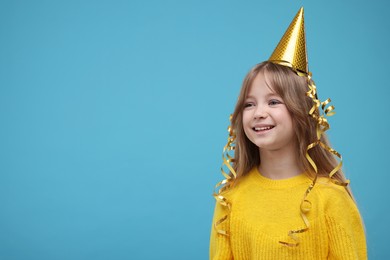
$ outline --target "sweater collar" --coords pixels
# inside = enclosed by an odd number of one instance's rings
[[[249,175],[256,180],[259,184],[265,188],[280,189],[292,187],[297,186],[301,184],[305,184],[313,182],[309,179],[309,178],[305,173],[289,178],[276,180],[265,177],[259,172],[257,167],[255,167],[250,171]]]

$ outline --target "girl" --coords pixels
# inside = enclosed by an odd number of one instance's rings
[[[229,175],[222,169],[226,179],[217,184],[217,191],[214,195],[217,201],[214,216],[210,245],[210,259],[366,259],[366,244],[362,221],[341,168],[341,155],[330,147],[324,132],[329,128],[326,117],[332,113],[333,106],[326,107],[330,101],[321,102],[317,99],[316,88],[307,69],[303,15],[303,8],[301,8],[269,60],[255,66],[245,77],[236,107],[231,119],[230,137],[225,150],[224,164],[229,170]],[[229,154],[229,150],[234,150],[234,157]],[[319,109],[321,105],[325,112],[321,114]],[[340,163],[335,157],[340,157]]]

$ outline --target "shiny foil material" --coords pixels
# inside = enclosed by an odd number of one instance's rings
[[[316,174],[316,176],[311,184],[306,191],[302,200],[301,207],[301,215],[306,227],[298,230],[289,230],[288,235],[293,242],[278,241],[282,244],[289,246],[296,246],[300,243],[297,234],[307,231],[310,223],[306,215],[310,211],[311,203],[306,198],[316,183],[318,170],[316,164],[309,154],[309,150],[312,149],[318,145],[338,158],[340,163],[328,174],[331,181],[338,185],[347,186],[350,181],[340,182],[331,177],[342,167],[342,155],[321,141],[321,135],[330,128],[329,124],[326,117],[334,114],[334,106],[328,106],[331,100],[329,99],[322,102],[317,98],[317,91],[315,83],[311,78],[311,74],[308,69],[308,62],[306,48],[306,43],[304,23],[304,9],[301,7],[280,41],[269,59],[273,63],[289,67],[298,75],[307,78],[308,88],[306,95],[312,99],[313,105],[309,112],[309,116],[313,118],[316,122],[316,128],[317,140],[307,146],[306,153],[306,157]]]
[[[223,196],[223,192],[229,189],[234,182],[237,176],[235,170],[233,169],[234,157],[233,153],[235,149],[235,141],[236,137],[232,128],[231,125],[228,128],[228,141],[223,150],[222,157],[223,163],[221,167],[221,172],[225,179],[216,184],[213,195],[217,202],[218,203],[227,209],[227,214],[224,215],[214,223],[214,227],[217,233],[222,235],[229,236],[229,233],[225,230],[219,228],[219,225],[227,219],[231,209],[231,205],[229,201]],[[230,122],[232,118],[232,115],[230,115]]]
[[[308,73],[308,65],[306,48],[306,44],[304,22],[304,10],[302,6],[298,12],[270,57],[268,61],[290,67],[294,69],[304,73]]]

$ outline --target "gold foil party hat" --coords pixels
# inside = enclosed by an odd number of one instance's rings
[[[308,65],[306,49],[306,44],[304,24],[304,12],[303,7],[301,7],[277,46],[269,59],[271,62],[290,67],[300,72],[308,74]]]

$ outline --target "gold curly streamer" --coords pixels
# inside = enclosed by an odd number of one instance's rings
[[[311,78],[311,74],[309,74],[307,78],[308,78],[308,82],[309,90],[306,95],[313,99],[313,105],[309,112],[309,115],[314,118],[317,122],[316,130],[317,136],[317,140],[314,142],[308,145],[306,152],[306,157],[317,175],[317,168],[315,163],[312,159],[308,153],[310,149],[314,148],[315,146],[320,145],[322,148],[331,153],[339,158],[339,163],[329,174],[329,178],[334,182],[340,184],[338,185],[346,186],[349,182],[341,183],[331,178],[337,171],[341,169],[342,165],[342,158],[341,154],[336,151],[325,144],[320,140],[323,133],[330,128],[329,124],[326,118],[335,114],[333,105],[326,107],[331,101],[329,98],[322,102],[319,101],[316,96],[316,87],[314,83]],[[321,109],[323,112],[321,115],[319,109],[319,104],[321,104]],[[317,111],[317,113],[314,112]]]
[[[306,191],[303,198],[300,208],[301,212],[301,216],[303,220],[306,227],[296,230],[291,230],[288,232],[288,236],[295,242],[289,243],[291,242],[279,241],[279,243],[280,243],[287,246],[294,247],[298,246],[300,242],[299,238],[296,234],[302,233],[308,231],[310,224],[310,223],[306,214],[310,211],[311,207],[311,203],[310,201],[306,199],[311,190],[313,189],[316,182],[317,176],[315,176],[315,178]],[[307,204],[305,207],[305,203]]]
[[[307,197],[316,184],[318,169],[316,164],[309,154],[309,151],[318,145],[339,158],[339,163],[328,175],[330,180],[334,183],[341,186],[347,186],[350,181],[340,182],[332,178],[335,173],[342,168],[342,155],[321,141],[322,134],[330,128],[330,126],[326,118],[335,114],[333,105],[326,107],[331,101],[329,98],[322,102],[318,99],[316,86],[314,82],[311,78],[312,74],[310,72],[306,73],[299,71],[291,64],[287,64],[297,75],[307,78],[309,91],[305,94],[312,99],[313,105],[308,114],[316,121],[316,134],[317,140],[307,146],[306,153],[306,158],[312,167],[315,173],[315,177],[310,185],[307,189],[303,197],[300,208],[301,212],[301,216],[305,225],[303,229],[291,230],[288,232],[288,236],[294,241],[293,243],[282,241],[278,242],[284,245],[294,247],[299,245],[300,240],[297,234],[305,232],[309,229],[310,224],[307,215],[311,208],[311,202],[307,198]],[[226,178],[216,184],[213,195],[217,202],[224,207],[227,208],[227,213],[214,223],[214,227],[218,233],[229,237],[229,233],[226,230],[218,229],[218,225],[226,221],[231,210],[231,205],[228,201],[222,194],[225,191],[230,187],[236,178],[236,173],[232,166],[234,159],[230,154],[235,148],[234,142],[236,137],[231,126],[228,127],[229,134],[228,141],[224,148],[222,153],[223,163],[221,167],[221,173]],[[224,167],[228,167],[229,173],[224,170]],[[232,115],[230,115],[230,120],[231,122]],[[281,64],[285,66],[286,64]]]
[[[311,208],[303,207],[304,203],[311,205],[310,201],[306,199],[313,188],[317,179],[318,169],[316,164],[309,154],[309,151],[318,145],[322,147],[325,150],[338,157],[339,161],[338,165],[329,173],[329,179],[334,183],[341,186],[346,186],[349,184],[349,180],[344,182],[340,182],[331,177],[342,167],[342,155],[321,141],[322,134],[330,128],[330,126],[326,118],[335,114],[333,105],[328,106],[332,100],[329,98],[322,102],[318,99],[316,85],[312,79],[312,75],[310,72],[306,73],[299,71],[291,64],[287,65],[298,75],[307,78],[309,91],[305,94],[312,99],[313,105],[309,111],[309,115],[316,121],[316,134],[317,140],[307,146],[306,153],[306,158],[312,167],[315,173],[315,177],[303,196],[301,204],[301,216],[304,222],[305,226],[304,228],[296,230],[290,230],[287,235],[295,242],[291,243],[283,241],[278,242],[287,246],[298,246],[300,242],[299,238],[296,234],[302,233],[308,230],[310,225],[307,215]]]
[[[235,148],[235,139],[236,137],[233,130],[230,125],[228,128],[229,135],[227,144],[224,146],[222,155],[223,163],[221,167],[221,172],[225,179],[217,183],[214,189],[213,195],[217,202],[224,207],[227,208],[227,213],[219,219],[214,223],[214,227],[217,233],[222,235],[229,236],[229,233],[225,230],[219,229],[218,225],[222,224],[227,219],[229,214],[231,210],[231,205],[229,202],[222,194],[225,191],[232,185],[237,176],[235,171],[233,168],[234,158],[230,154],[230,152],[234,152]],[[229,171],[228,174],[223,167],[227,167]],[[230,115],[230,122],[232,118],[232,115]]]

